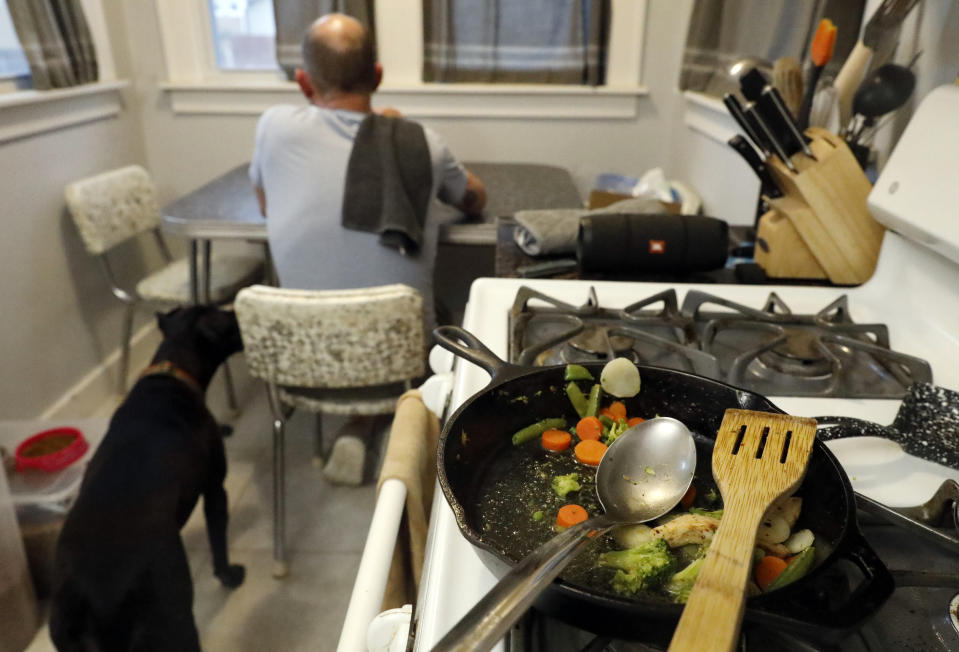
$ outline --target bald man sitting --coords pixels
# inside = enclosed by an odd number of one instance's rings
[[[387,247],[375,233],[343,227],[344,193],[355,139],[363,121],[372,113],[371,97],[382,79],[382,65],[376,62],[369,33],[357,20],[339,13],[321,17],[308,28],[303,43],[303,68],[296,70],[295,77],[307,104],[271,106],[259,119],[249,174],[266,220],[269,244],[281,287],[308,289],[348,289],[404,282],[423,294],[426,330],[434,326],[433,271],[439,229],[428,211],[416,249]],[[486,203],[484,184],[457,160],[437,133],[423,126],[424,145],[422,159],[427,162],[426,179],[432,178],[428,197],[454,206],[467,214],[478,214]],[[331,480],[353,484],[362,476],[363,448],[352,438],[337,438],[325,470]],[[383,114],[398,116],[396,111],[384,109]],[[354,423],[350,429],[364,431]]]

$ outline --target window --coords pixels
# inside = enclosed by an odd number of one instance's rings
[[[276,70],[275,37],[276,32],[272,0],[209,0],[212,36],[217,67],[224,70]]]
[[[6,2],[0,2],[0,79],[6,79],[29,76],[29,67],[12,24]]]

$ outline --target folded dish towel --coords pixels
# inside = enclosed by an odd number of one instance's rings
[[[378,233],[382,244],[396,248],[405,253],[415,253],[420,248],[432,186],[432,168],[429,150],[422,126],[412,121],[375,114],[367,116],[360,125],[351,152],[345,181],[342,214],[342,226],[351,229]]]
[[[663,205],[654,199],[646,198],[631,198],[619,201],[601,209],[550,209],[517,211],[514,216],[518,225],[514,232],[514,240],[523,252],[531,256],[540,256],[572,253],[576,251],[580,218],[588,215],[608,213],[663,213]]]
[[[399,399],[390,432],[388,445],[378,483],[378,489],[388,478],[400,479],[407,487],[406,504],[388,578],[382,606],[383,611],[415,602],[424,559],[429,517],[436,474],[435,461],[440,421],[423,403],[420,390],[406,391]]]

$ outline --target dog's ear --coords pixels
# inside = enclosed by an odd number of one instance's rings
[[[168,313],[163,313],[159,311],[155,313],[159,330],[165,335],[167,334],[168,318]]]

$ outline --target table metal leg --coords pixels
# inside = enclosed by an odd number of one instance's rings
[[[198,267],[199,246],[197,239],[190,239],[190,257],[189,264],[190,286],[190,296],[191,302],[195,305],[199,303],[199,290]]]
[[[206,238],[203,242],[203,301],[208,304],[211,303],[211,241]]]

